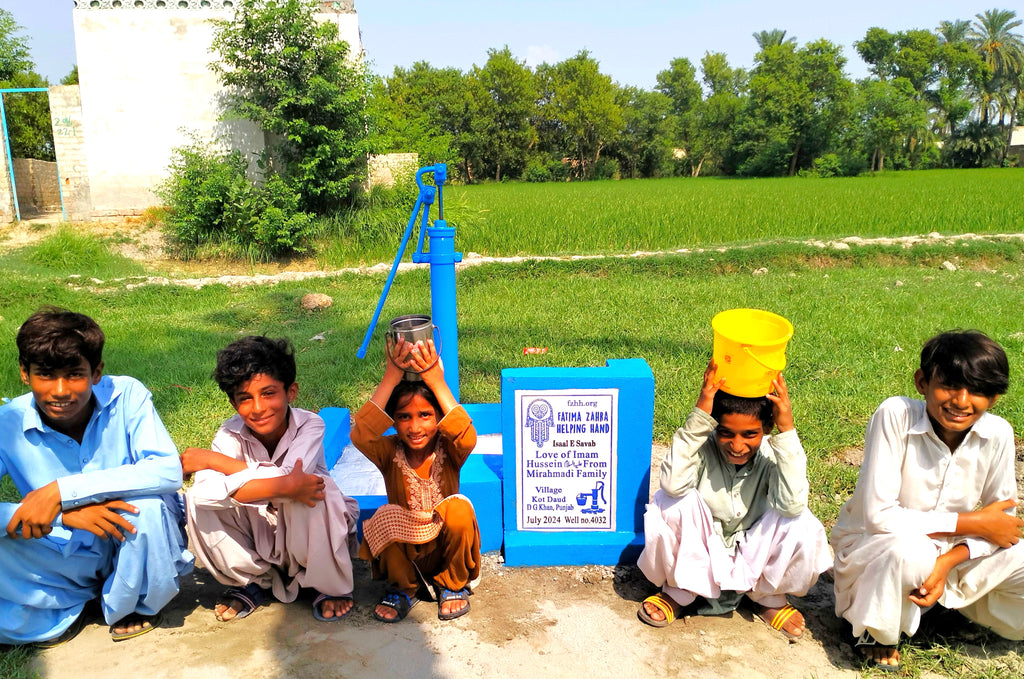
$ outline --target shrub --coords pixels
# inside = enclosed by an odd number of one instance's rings
[[[169,176],[158,188],[157,194],[167,205],[165,230],[177,255],[187,258],[197,256],[206,246],[226,245],[253,260],[263,260],[304,250],[314,231],[312,216],[299,209],[300,195],[276,175],[270,175],[261,183],[254,183],[246,175],[248,163],[237,150],[224,154],[199,141],[173,150]]]
[[[552,180],[552,174],[545,160],[539,157],[529,159],[523,174],[523,179],[528,182],[547,182]]]

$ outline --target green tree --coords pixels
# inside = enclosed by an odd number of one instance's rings
[[[767,48],[758,53],[757,61],[749,82],[749,100],[746,111],[737,127],[738,150],[743,156],[741,173],[759,175],[782,174],[794,175],[801,168],[808,167],[817,156],[831,148],[848,125],[852,109],[852,84],[843,72],[845,60],[839,47],[822,38],[799,49],[789,42]]]
[[[498,182],[505,176],[519,177],[524,170],[529,152],[537,140],[537,134],[531,124],[531,116],[534,111],[537,95],[533,74],[524,62],[516,60],[507,45],[500,50],[488,49],[488,59],[483,67],[474,67],[470,74],[480,85],[472,90],[476,95],[475,116],[480,129],[477,138],[482,140],[480,155],[486,172]]]
[[[444,163],[455,164],[459,162],[458,143],[465,129],[467,114],[467,93],[463,74],[456,68],[437,69],[420,60],[407,69],[397,66],[388,78],[373,78],[367,103],[367,118],[370,131],[369,145],[371,153],[416,152],[422,164]]]
[[[9,93],[4,96],[6,119],[12,156],[20,158],[32,158],[51,161],[55,160],[53,139],[48,96],[44,93]],[[27,39],[20,34],[22,27],[18,25],[10,12],[0,8],[0,89],[48,87],[48,82],[34,71],[35,66],[30,57]]]
[[[695,123],[695,115],[702,102],[702,91],[696,77],[696,70],[687,58],[676,58],[671,61],[669,68],[658,73],[656,77],[657,85],[656,90],[668,97],[672,104],[669,126],[674,147],[681,150],[677,152],[683,156],[683,165],[690,167],[689,174],[694,177],[699,173],[704,157],[703,153],[694,148],[700,145],[698,141],[701,130]]]
[[[1022,25],[1022,20],[1016,18],[1016,11],[993,9],[977,15],[968,35],[990,70],[990,76],[979,89],[979,106],[982,124],[988,123],[993,113],[998,124],[1005,127],[1006,140],[1000,153],[1003,161],[1022,96],[1021,90],[1024,85],[1024,39],[1012,30]]]
[[[870,154],[870,171],[880,171],[884,169],[886,157],[892,158],[905,149],[909,139],[926,126],[927,112],[925,105],[919,100],[911,82],[904,77],[891,80],[868,80],[860,86],[860,95],[863,101],[861,108],[863,117],[864,143]]]
[[[777,46],[787,43],[796,45],[797,41],[796,36],[786,39],[786,31],[781,29],[776,28],[769,30],[763,30],[752,34],[758,46],[759,51],[768,47]]]
[[[631,86],[616,88],[616,101],[623,113],[623,130],[609,145],[607,153],[618,160],[624,176],[632,178],[661,176],[666,173],[672,150],[669,126],[672,102],[668,96],[660,92],[652,92]]]
[[[299,193],[301,209],[322,214],[335,210],[347,202],[365,170],[366,140],[364,110],[365,83],[361,67],[350,56],[349,44],[338,40],[337,27],[330,22],[318,23],[315,18],[315,4],[310,0],[250,0],[239,6],[233,19],[216,21],[212,48],[220,58],[211,66],[229,92],[225,115],[251,120],[264,131],[271,154],[270,173],[279,175]]]
[[[31,61],[27,38],[18,34],[24,29],[15,21],[12,13],[0,7],[0,82],[10,82],[16,74],[34,70],[34,65]]]
[[[615,100],[615,91],[610,77],[601,73],[598,62],[591,57],[588,51],[584,50],[576,55],[553,66],[543,65],[537,69],[540,108],[539,115],[541,119],[539,133],[551,146],[550,150],[568,156],[572,163],[571,175],[578,179],[591,178],[602,151],[623,128],[622,110]]]

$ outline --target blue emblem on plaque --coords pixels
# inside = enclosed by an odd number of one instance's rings
[[[585,514],[594,514],[603,513],[605,510],[600,507],[598,503],[598,497],[603,504],[607,504],[604,494],[605,485],[603,481],[598,481],[592,491],[578,494],[576,500],[579,506],[584,507],[581,512]],[[590,507],[585,507],[588,502],[592,502]]]
[[[527,417],[525,426],[529,428],[531,433],[531,440],[539,447],[543,447],[544,443],[549,439],[549,433],[554,424],[553,409],[549,402],[543,399],[536,399],[531,401],[527,408]]]

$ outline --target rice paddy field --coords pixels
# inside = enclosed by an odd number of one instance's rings
[[[446,219],[457,228],[458,248],[498,256],[587,254],[679,249],[778,239],[833,239],[849,236],[872,237],[939,233],[996,233],[1024,231],[1024,169],[946,170],[893,173],[847,178],[769,178],[765,179],[677,178],[591,182],[587,183],[495,184],[447,188],[445,200],[461,207]]]

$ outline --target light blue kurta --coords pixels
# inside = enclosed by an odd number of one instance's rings
[[[178,491],[183,483],[179,459],[174,445],[153,406],[150,392],[134,378],[105,376],[93,387],[94,409],[81,443],[43,424],[29,392],[0,407],[0,476],[8,473],[22,496],[57,479],[64,510],[114,499],[125,500],[139,509],[139,514],[125,514],[138,532],[126,533],[124,542],[102,539],[86,531],[64,528],[59,514],[51,534],[41,539],[11,539],[4,530],[20,504],[0,502],[0,643],[18,644],[55,638],[70,626],[89,600],[100,597],[105,618],[109,625],[134,612],[150,616],[160,611],[178,592],[178,576],[191,572],[193,557],[186,549],[182,502]]]

